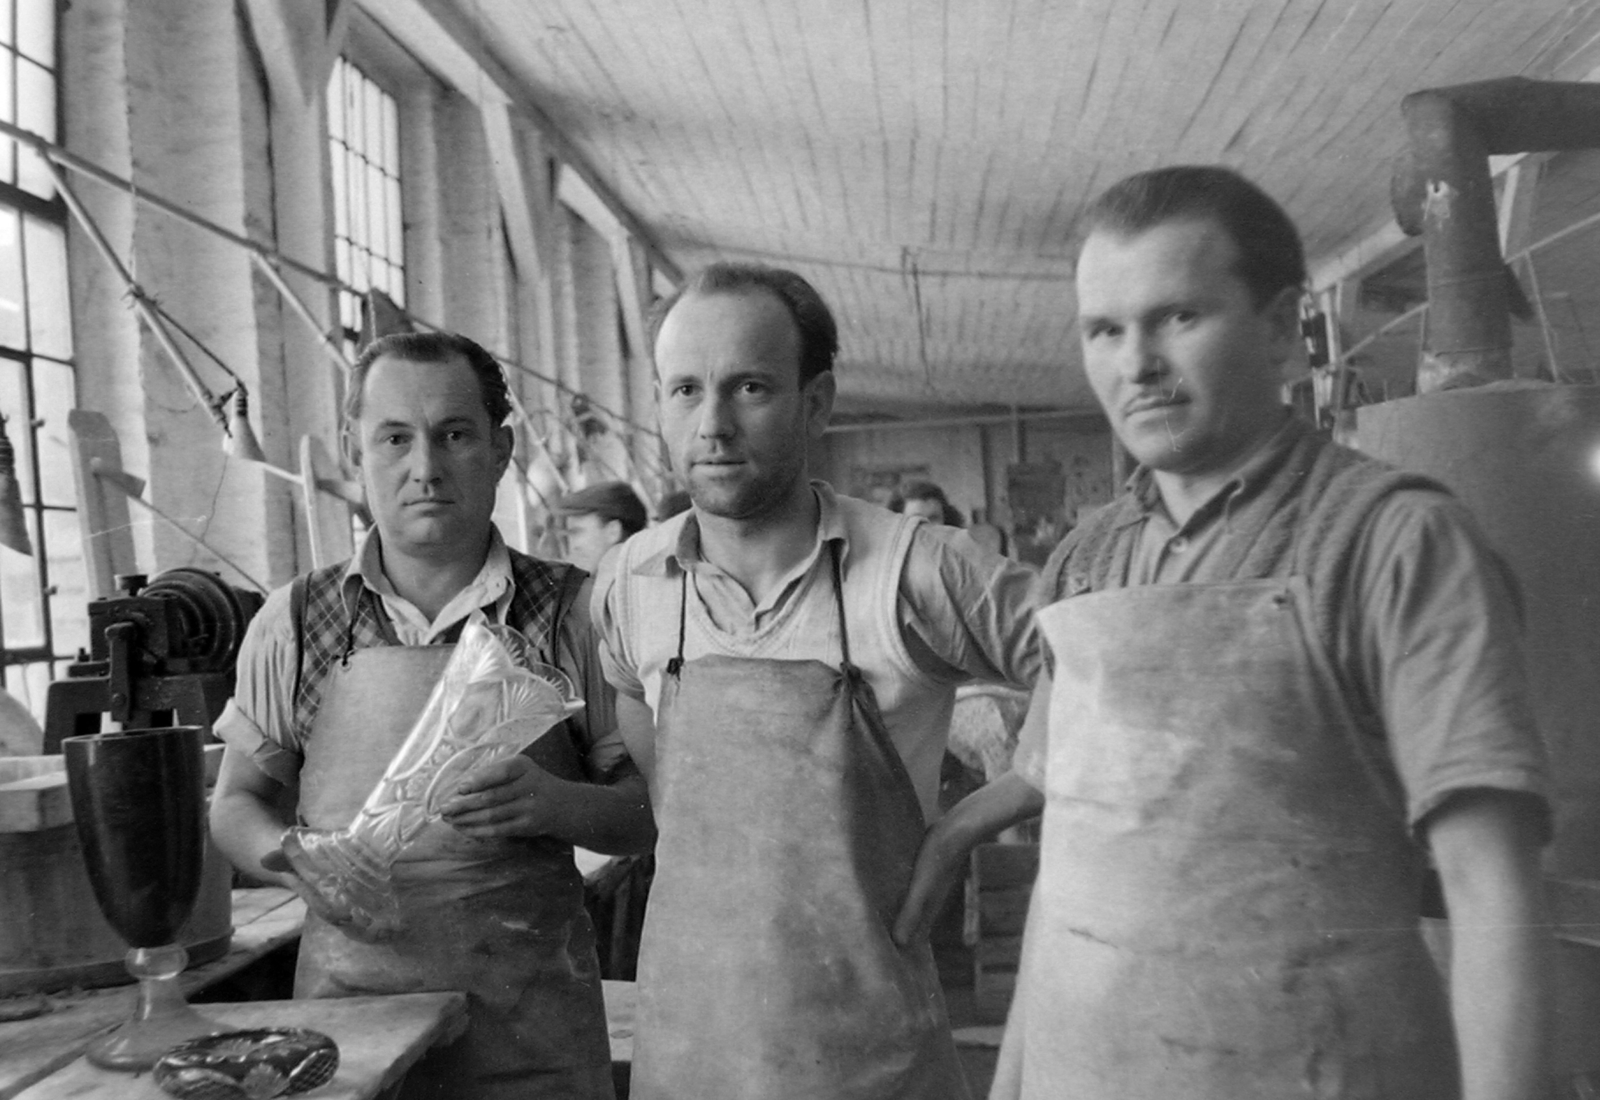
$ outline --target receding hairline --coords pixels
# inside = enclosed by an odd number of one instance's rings
[[[368,411],[367,392],[371,385],[372,376],[386,363],[408,363],[424,367],[457,365],[466,371],[478,398],[471,404],[482,413],[486,422],[493,419],[483,399],[482,382],[468,355],[452,348],[440,355],[417,355],[386,351],[374,358],[368,365],[360,378],[361,388],[357,402],[358,410],[353,420],[358,420],[366,416]],[[444,419],[449,420],[471,420],[475,417],[454,414]],[[490,422],[491,429],[498,427]]]
[[[657,329],[655,344],[659,346],[662,335],[681,305],[688,301],[718,298],[763,298],[773,305],[786,322],[793,337],[797,376],[804,373],[805,333],[789,304],[780,293],[770,287],[759,284],[742,284],[734,287],[693,288],[685,291],[662,317]],[[664,377],[659,360],[656,360],[656,373],[659,378]]]

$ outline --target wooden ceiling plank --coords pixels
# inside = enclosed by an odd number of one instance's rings
[[[1404,15],[1391,0],[1386,0],[1376,12],[1371,4],[1353,6],[1329,38],[1307,38],[1297,45],[1285,62],[1302,66],[1291,94],[1264,98],[1264,108],[1256,118],[1256,145],[1280,155],[1284,152],[1284,144],[1289,137],[1304,132],[1303,127],[1326,115],[1325,100],[1355,86],[1369,92],[1382,86],[1384,77],[1370,78],[1375,50],[1368,53],[1368,62],[1360,72],[1346,73],[1336,67],[1337,80],[1319,73],[1310,73],[1308,63],[1330,55],[1336,58],[1358,54],[1362,45],[1369,40],[1392,42],[1403,36],[1404,26],[1419,17],[1424,9],[1419,5],[1412,10],[1410,20],[1377,34],[1385,18],[1396,12],[1394,19],[1403,19]],[[1392,61],[1386,56],[1379,72],[1386,74],[1392,70]]]
[[[530,64],[537,73],[522,74],[535,87],[553,86],[572,90],[547,106],[559,126],[576,142],[592,148],[601,139],[610,145],[606,168],[619,191],[640,206],[658,209],[671,201],[673,173],[642,173],[636,166],[647,158],[646,149],[663,143],[653,117],[630,107],[630,88],[619,81],[615,68],[628,56],[612,36],[609,23],[591,19],[589,4],[570,6],[562,0],[547,0],[546,7],[515,9],[528,22],[520,29],[504,27],[501,39],[520,42],[533,52]],[[591,114],[564,108],[568,100],[589,106]]]
[[[1268,86],[1300,40],[1319,19],[1330,0],[1317,0],[1307,5],[1286,0],[1275,9],[1252,5],[1239,29],[1234,45],[1207,91],[1196,100],[1177,143],[1186,160],[1231,149],[1231,141],[1217,140],[1221,134],[1236,135],[1248,120],[1249,105],[1256,97],[1251,91]]]
[[[857,208],[858,195],[873,192],[874,151],[869,150],[866,134],[867,105],[856,90],[864,63],[860,42],[838,42],[830,25],[834,13],[822,5],[803,4],[787,9],[780,4],[773,9],[793,20],[795,51],[806,75],[819,149],[825,201],[842,228],[845,240],[853,244],[874,239],[867,215]],[[831,161],[826,151],[832,145]]]
[[[1131,150],[1142,146],[1129,138],[1121,110],[1131,96],[1136,101],[1145,94],[1141,79],[1148,63],[1151,41],[1157,37],[1166,19],[1167,4],[1160,0],[1142,0],[1137,7],[1127,3],[1118,6],[1113,14],[1114,27],[1108,29],[1107,46],[1111,53],[1110,63],[1101,67],[1105,79],[1098,81],[1085,111],[1081,132],[1088,138],[1083,147],[1095,152],[1120,148]]]

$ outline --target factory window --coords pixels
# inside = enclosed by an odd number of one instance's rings
[[[88,590],[76,510],[66,422],[76,394],[69,311],[64,206],[37,151],[10,141],[0,141],[0,416],[13,453],[14,482],[0,471],[0,645],[4,648],[5,686],[38,716],[43,715],[45,686],[59,662],[87,641],[86,607]],[[56,3],[52,0],[0,0],[0,118],[52,141],[57,139]]]
[[[357,292],[378,289],[399,305],[405,305],[398,112],[395,99],[346,58],[337,60],[327,93],[335,224],[336,273],[342,282]],[[353,352],[361,330],[361,294],[340,291],[340,322],[348,349]]]

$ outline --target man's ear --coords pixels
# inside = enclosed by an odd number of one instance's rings
[[[802,394],[804,402],[808,436],[814,439],[820,438],[828,426],[836,393],[836,380],[833,371],[829,370],[819,374],[803,386]]]
[[[351,469],[359,469],[361,462],[361,448],[356,427],[348,422],[342,428],[340,434],[340,449],[343,460]]]
[[[513,452],[515,440],[513,430],[509,424],[504,424],[492,430],[491,437],[491,444],[494,454],[496,469],[496,481],[504,475],[509,466]]]
[[[1277,362],[1281,364],[1289,359],[1296,349],[1301,338],[1300,323],[1300,305],[1303,291],[1299,285],[1283,287],[1262,309],[1263,316],[1268,324]]]

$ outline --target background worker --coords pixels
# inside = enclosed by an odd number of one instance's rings
[[[889,504],[890,510],[898,513],[921,516],[929,522],[955,527],[964,527],[965,523],[960,511],[949,502],[942,488],[934,482],[923,480],[914,480],[903,483]]]
[[[1076,274],[1085,370],[1118,438],[1140,465],[1121,497],[1074,529],[1044,568],[1038,622],[1049,652],[1012,773],[955,808],[931,837],[900,931],[911,931],[978,835],[1044,807],[1041,865],[1026,928],[1019,982],[992,1097],[1186,1097],[1202,1100],[1291,1097],[1528,1100],[1543,1096],[1548,1022],[1539,851],[1548,830],[1543,756],[1529,706],[1513,581],[1463,508],[1439,487],[1327,442],[1281,404],[1281,374],[1297,343],[1297,308],[1305,271],[1299,236],[1283,211],[1254,185],[1225,169],[1181,166],[1128,177],[1091,204]],[[1441,875],[1453,938],[1448,995],[1418,932],[1421,882],[1430,857]]]
[[[597,483],[564,495],[557,503],[556,512],[563,517],[569,561],[591,574],[606,551],[644,528],[649,520],[647,510],[635,491],[625,482],[617,480]]]
[[[939,773],[956,684],[974,678],[1028,685],[1038,668],[1028,603],[1029,573],[976,547],[964,534],[846,497],[808,476],[807,448],[826,428],[834,396],[835,323],[813,287],[791,271],[719,263],[695,275],[657,314],[655,343],[661,425],[675,471],[690,487],[692,509],[630,540],[605,559],[595,595],[607,675],[618,688],[618,721],[630,752],[648,777],[660,836],[640,955],[632,1089],[648,1100],[792,1100],[803,1097],[939,1100],[967,1095],[926,938],[902,950],[889,937],[928,820],[935,816]]]
[[[609,1044],[593,940],[572,855],[573,843],[604,852],[647,848],[653,835],[642,778],[626,758],[615,730],[611,698],[598,669],[581,571],[510,551],[491,521],[496,486],[511,459],[510,402],[498,363],[476,343],[454,334],[405,334],[381,338],[367,347],[352,371],[345,440],[375,525],[351,561],[311,572],[272,594],[250,625],[239,656],[237,691],[215,728],[227,745],[211,813],[211,831],[222,851],[243,870],[300,888],[277,849],[289,818],[279,808],[286,790],[297,790],[297,817],[314,828],[341,829],[349,823],[410,731],[467,620],[501,623],[524,633],[541,661],[563,669],[579,688],[587,707],[518,756],[470,771],[444,806],[445,821],[428,826],[394,865],[404,930],[392,940],[372,944],[322,910],[315,890],[299,889],[312,907],[300,945],[295,996],[317,997],[459,989],[468,992],[470,1025],[465,1038],[422,1061],[406,1077],[403,1096],[453,1098],[611,1097]]]

